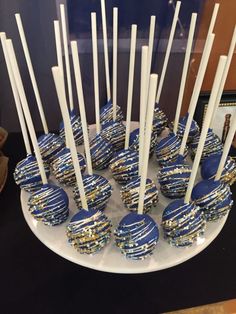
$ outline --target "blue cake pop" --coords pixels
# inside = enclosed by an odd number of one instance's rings
[[[57,186],[50,184],[46,184],[41,187],[42,188],[31,195],[28,201],[29,210],[32,215],[36,220],[41,221],[46,225],[51,226],[58,225],[62,223],[68,218],[69,212],[69,200],[67,195],[63,189]]]
[[[90,147],[92,163],[93,168],[97,170],[101,170],[107,168],[112,158],[113,154],[113,148],[111,144],[108,141],[104,140],[100,134],[97,134],[90,142]]]
[[[137,151],[139,151],[139,133],[140,131],[138,127],[137,129],[136,129],[130,133],[129,148],[129,149]],[[150,154],[152,154],[156,145],[157,141],[157,137],[153,131],[152,134],[150,148]]]
[[[179,200],[176,200],[170,203],[165,209],[163,213],[162,220],[162,225],[164,233],[164,236],[170,244],[178,247],[189,246],[195,242],[199,236],[203,235],[205,228],[206,222],[202,210],[197,206],[193,203],[185,203],[183,199]]]
[[[84,175],[83,177],[83,181],[88,207],[97,210],[104,210],[108,201],[112,194],[112,187],[108,180],[105,178],[96,174],[92,174],[94,175]],[[78,208],[82,207],[79,188],[76,186],[74,189],[74,198]]]
[[[83,142],[83,134],[81,120],[80,116],[76,115],[74,109],[70,114],[70,120],[72,127],[74,137],[76,144],[77,145],[81,145]],[[65,133],[63,120],[60,124],[60,135],[64,142],[65,142]]]
[[[49,134],[44,134],[39,137],[38,139],[38,143],[40,151],[42,155],[42,157],[46,162],[51,163],[57,153],[65,147],[65,144],[63,140],[60,136],[57,135],[52,133],[47,133]]]
[[[125,127],[122,122],[116,122],[111,121],[106,123],[102,126],[101,136],[107,141],[112,144],[113,147],[115,151],[116,151],[120,150],[124,148],[125,138]]]
[[[203,180],[198,183],[193,189],[192,194],[192,198],[195,203],[203,210],[205,216],[208,221],[214,221],[219,219],[226,215],[230,210],[233,204],[233,201],[231,196],[232,194],[228,185],[224,184],[223,182],[211,180]]]
[[[118,183],[123,184],[138,176],[139,162],[139,156],[137,152],[129,150],[130,149],[125,149],[121,151],[116,153],[110,163],[109,167],[112,173],[113,177]]]
[[[100,121],[102,126],[107,123],[113,121],[113,106],[111,101],[108,102],[108,103],[101,108],[100,115]],[[118,122],[120,122],[124,119],[123,114],[120,107],[117,104],[116,109],[116,121]]]
[[[15,180],[16,184],[20,186],[20,188],[28,192],[33,192],[37,190],[42,187],[42,181],[38,165],[36,158],[32,155],[28,155],[27,157],[18,163],[17,164],[13,175]],[[45,163],[44,162],[44,167],[47,178],[49,177],[50,173],[49,165]]]
[[[154,110],[153,127],[153,133],[157,136],[159,136],[165,128],[166,127],[167,127],[168,120],[164,112],[160,109],[158,105],[156,103],[156,106]]]
[[[76,183],[76,180],[74,168],[72,161],[71,154],[69,149],[65,147],[65,148],[60,151],[55,157],[52,163],[51,162],[52,171],[58,182],[65,185],[72,186]],[[85,171],[86,165],[84,157],[79,153],[77,153],[78,159],[80,164],[80,168],[82,173]]]
[[[184,197],[184,196],[186,192],[191,172],[191,167],[184,162],[184,160],[183,156],[179,156],[175,162],[167,164],[167,165],[159,170],[158,176],[158,180],[160,185],[160,189],[163,195],[167,197],[172,199]]]
[[[218,169],[220,162],[222,154],[214,154],[205,159],[202,163],[201,170],[201,174],[203,179],[214,179]],[[236,181],[236,164],[233,158],[229,157],[228,156],[221,176],[221,180],[225,183],[231,185]]]
[[[126,185],[122,187],[121,192],[121,198],[126,208],[127,208],[131,211],[137,211],[138,207],[139,200],[140,182],[140,177],[136,177],[129,181]],[[158,202],[158,191],[155,184],[153,180],[147,178],[146,183],[146,187],[144,201],[144,213],[148,212],[152,207],[155,207]]]
[[[206,141],[205,142],[201,160],[201,162],[208,157],[214,154],[221,153],[223,149],[222,143],[221,142],[218,136],[214,133],[212,129],[209,129],[207,135]],[[191,153],[193,159],[196,153],[200,137],[198,134],[197,136],[195,136],[189,146],[191,150]]]
[[[81,209],[77,214],[72,217],[71,221],[67,227],[67,235],[70,243],[73,247],[77,249],[79,253],[84,254],[91,254],[95,253],[100,250],[107,244],[110,239],[111,233],[111,222],[104,213],[98,210],[90,209],[89,210]]]
[[[146,214],[138,214],[134,212],[130,213],[121,220],[117,228],[114,233],[116,245],[121,249],[122,254],[124,254],[127,258],[135,260],[142,260],[150,256],[155,248],[157,244],[159,237],[159,233],[157,225],[151,217]]]
[[[199,135],[200,129],[196,121],[194,120],[192,120],[188,137],[187,143],[190,143],[193,139],[195,137]],[[186,114],[186,115],[180,118],[179,121],[178,125],[177,134],[180,138],[183,138],[187,122],[188,118],[188,114]],[[173,130],[173,121],[170,126],[170,129]]]
[[[155,149],[156,158],[160,165],[161,167],[166,166],[170,163],[176,161],[179,155],[179,151],[181,146],[181,139],[176,135],[172,132],[170,133],[169,133],[167,137],[163,138],[157,145]],[[184,155],[185,158],[187,155],[187,150],[186,148]]]

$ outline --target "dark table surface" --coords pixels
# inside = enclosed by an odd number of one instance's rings
[[[80,314],[95,313],[111,313],[118,314],[149,313],[153,314],[205,304],[212,303],[236,297],[236,214],[234,206],[222,231],[212,244],[197,256],[186,262],[170,269],[152,273],[136,275],[120,275],[100,272],[81,267],[66,260],[52,252],[38,240],[30,230],[24,219],[20,204],[20,191],[13,181],[12,173],[17,162],[25,157],[23,142],[20,134],[10,134],[3,152],[10,158],[9,165],[9,177],[6,185],[0,197],[0,253],[1,257],[0,280],[0,313],[4,314],[13,313],[30,313],[35,314],[40,313],[76,313]],[[236,200],[236,186],[232,190]]]

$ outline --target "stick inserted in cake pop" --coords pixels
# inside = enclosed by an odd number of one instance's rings
[[[118,9],[119,8],[115,7],[113,9],[113,92],[112,96],[113,110],[113,121],[116,121],[116,117],[117,113],[116,109],[117,103],[117,66],[118,42]]]
[[[133,92],[134,78],[135,63],[136,47],[137,29],[137,25],[132,25],[131,30],[131,36],[130,51],[129,70],[128,92],[127,99],[127,106],[126,125],[126,130],[125,145],[125,149],[128,149],[129,145],[130,132],[130,128],[132,109]]]
[[[60,70],[59,67],[53,67],[52,70],[55,86],[57,91],[58,99],[62,114],[65,125],[65,130],[68,134],[69,141],[69,145],[74,166],[77,184],[80,190],[82,206],[86,211],[88,208],[87,201],[83,184],[82,176],[78,159],[76,147],[70,122],[70,119],[67,105],[65,92],[63,88],[63,83]]]
[[[64,89],[65,89],[65,85],[64,70],[63,62],[62,51],[61,35],[60,28],[60,24],[58,20],[54,20],[54,29],[55,39],[56,49],[57,59],[57,63],[60,69],[62,74],[63,84]]]
[[[145,128],[146,112],[147,108],[146,97],[146,93],[145,86],[147,86],[147,81],[149,81],[149,77],[147,77],[147,73],[146,68],[147,70],[148,56],[148,49],[150,49],[146,46],[142,47],[141,68],[141,76],[140,97],[140,116],[139,137],[139,174],[141,177],[141,171],[143,167],[143,152],[141,148],[142,147],[143,149],[144,145],[144,138]]]
[[[74,109],[73,100],[72,86],[71,79],[71,74],[69,56],[68,45],[67,26],[65,10],[65,8],[64,4],[60,4],[60,12],[61,20],[63,43],[65,57],[66,73],[67,83],[69,99],[69,104],[71,112]]]
[[[29,72],[30,78],[32,83],[35,96],[40,115],[44,131],[45,134],[48,134],[48,128],[44,112],[40,95],[38,87],[35,76],[34,70],[32,64],[30,55],[23,27],[21,17],[19,13],[18,12],[15,16],[20,37],[26,61]]]
[[[189,65],[191,54],[192,47],[195,29],[197,17],[197,13],[193,13],[191,19],[187,44],[185,55],[184,64],[182,74],[180,87],[179,92],[175,117],[173,130],[176,135],[177,133],[179,120],[182,104],[187,76]]]
[[[146,183],[148,166],[149,154],[146,152],[149,152],[151,139],[152,127],[153,116],[155,103],[155,99],[157,87],[157,83],[158,77],[155,73],[150,76],[150,87],[148,101],[147,116],[146,120],[145,137],[144,145],[143,150],[141,146],[139,150],[143,152],[142,168],[140,186],[140,192],[138,210],[138,214],[143,214],[144,200],[146,188]]]
[[[106,83],[107,97],[107,101],[108,103],[111,99],[110,82],[109,64],[108,47],[107,31],[106,12],[105,0],[101,0],[101,9],[102,21],[103,39],[104,50],[105,68]]]
[[[184,199],[185,203],[189,203],[191,199],[191,196],[196,177],[200,162],[203,149],[207,134],[210,124],[213,112],[214,112],[216,98],[218,93],[223,73],[227,61],[227,57],[226,56],[222,56],[220,57],[215,77],[207,110],[202,129],[200,138],[196,155],[194,161],[190,178],[186,194]]]
[[[31,137],[32,142],[34,149],[42,180],[43,184],[47,184],[47,178],[43,164],[43,162],[41,154],[37,143],[37,139],[33,124],[30,113],[27,100],[24,89],[20,74],[19,68],[17,62],[13,46],[11,39],[7,39],[6,42],[8,53],[10,60],[16,84],[24,114],[26,120],[28,125],[28,127]]]
[[[210,55],[214,40],[215,36],[215,34],[210,34],[206,41],[203,52],[200,64],[195,83],[192,95],[190,102],[188,113],[188,118],[185,129],[179,153],[180,155],[184,155],[185,150],[189,132],[191,127],[191,125],[196,107],[200,92],[202,84],[205,74]]]
[[[180,1],[177,1],[174,15],[171,28],[170,34],[167,47],[164,61],[160,79],[158,87],[156,99],[156,103],[159,103],[162,90],[165,77],[168,63],[170,55],[172,45],[174,37],[176,27],[178,19],[181,3]]]

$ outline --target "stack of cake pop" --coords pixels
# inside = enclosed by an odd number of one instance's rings
[[[129,259],[140,260],[144,259],[150,256],[155,248],[159,237],[159,233],[158,228],[154,220],[146,214],[143,214],[144,206],[144,201],[146,186],[146,181],[147,175],[149,154],[143,154],[143,165],[140,185],[138,213],[131,213],[124,217],[120,222],[114,233],[116,245],[120,248],[121,252]],[[148,101],[148,108],[145,135],[145,147],[144,151],[149,151],[151,138],[153,116],[157,83],[157,75],[152,74],[150,78],[150,87]]]
[[[38,190],[31,195],[28,201],[29,210],[30,212],[36,220],[41,221],[46,225],[52,226],[60,224],[64,222],[68,218],[69,212],[68,203],[69,205],[69,200],[67,195],[63,189],[57,186],[48,183],[46,173],[44,169],[42,157],[40,151],[37,140],[30,112],[23,85],[14,50],[12,42],[9,38],[6,43],[8,54],[17,88],[25,118],[31,138],[32,143],[34,148],[37,161],[40,172],[42,183],[43,183],[39,190]]]

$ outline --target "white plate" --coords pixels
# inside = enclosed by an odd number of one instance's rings
[[[27,203],[29,195],[26,191],[21,191],[21,200],[22,208],[25,219],[33,233],[37,236],[38,239],[54,252],[66,259],[80,265],[97,270],[114,273],[145,273],[169,268],[184,262],[202,251],[215,239],[222,229],[227,219],[227,216],[217,222],[207,223],[206,230],[204,237],[200,237],[195,244],[187,248],[178,248],[170,246],[163,238],[162,228],[160,227],[162,214],[163,211],[170,201],[159,193],[159,204],[154,208],[150,214],[159,225],[160,236],[158,244],[152,256],[143,261],[137,261],[127,260],[120,252],[114,243],[114,238],[112,237],[110,242],[102,251],[91,256],[83,255],[79,253],[67,243],[66,231],[66,227],[71,218],[77,211],[72,195],[71,189],[65,188],[70,198],[70,215],[68,220],[60,226],[52,227],[45,226],[40,222],[35,221],[28,210]],[[117,226],[122,217],[129,212],[124,207],[120,198],[120,185],[113,180],[109,171],[101,171],[96,173],[98,173],[109,179],[113,187],[113,193],[105,211],[107,215],[112,221],[113,229]],[[156,175],[158,171],[158,165],[153,156],[149,164],[149,178],[153,179],[157,183]],[[91,134],[94,134],[94,127],[92,127]],[[83,151],[82,146],[78,151]],[[132,128],[137,126],[133,123]],[[52,181],[55,181],[52,176]]]

